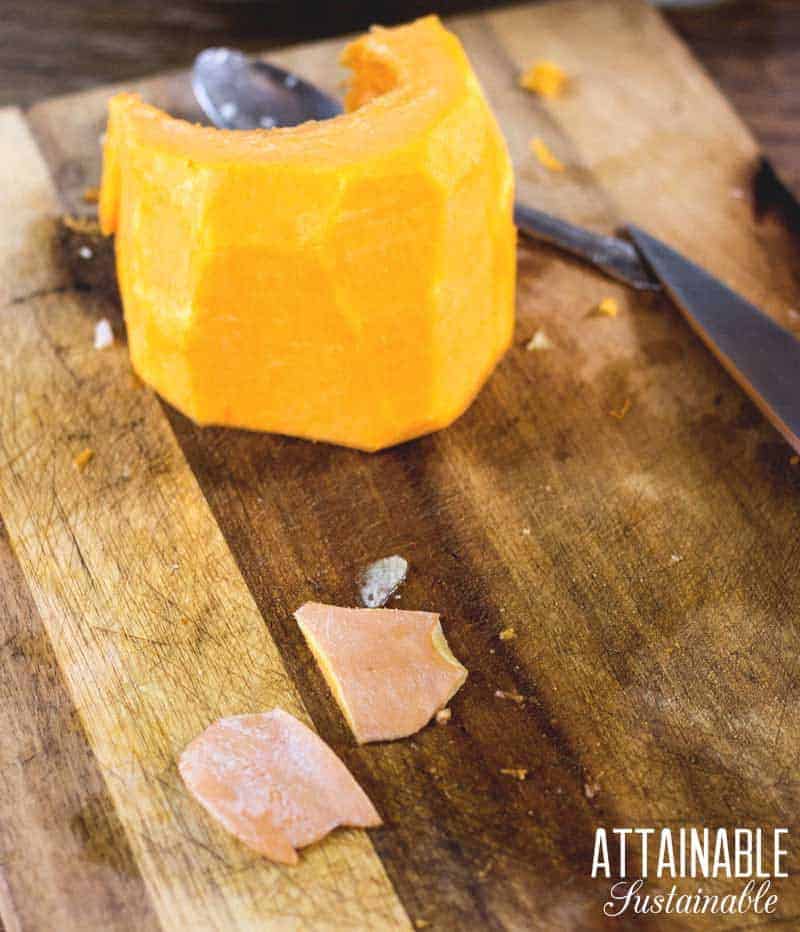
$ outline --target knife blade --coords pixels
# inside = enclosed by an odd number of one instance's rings
[[[795,450],[800,451],[800,341],[759,309],[713,276],[662,242],[634,225],[626,227],[628,235],[688,322],[730,374]]]

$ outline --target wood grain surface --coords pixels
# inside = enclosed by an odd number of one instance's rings
[[[714,4],[698,8],[676,8],[669,11],[669,20],[734,104],[787,185],[800,197],[800,150],[797,145],[800,132],[800,102],[792,87],[792,78],[800,69],[800,5],[794,0],[739,0],[720,7]]]
[[[122,327],[103,247],[82,260],[79,235],[53,236],[54,188],[66,209],[89,213],[80,193],[96,180],[108,88],[0,113],[0,151],[26,157],[0,160],[0,191],[15,186],[16,222],[0,238],[3,267],[36,277],[8,277],[0,322],[0,497],[4,640],[13,662],[2,695],[17,711],[1,742],[4,817],[0,909],[8,929],[58,929],[229,929],[284,928],[601,929],[608,884],[588,878],[596,826],[799,826],[795,761],[800,737],[798,595],[800,469],[786,446],[706,352],[665,299],[633,294],[548,250],[521,242],[516,343],[472,408],[449,430],[377,455],[249,432],[197,428],[132,379],[123,344],[99,354],[90,346],[93,321],[105,314]],[[571,0],[454,20],[508,137],[523,195],[538,205],[606,231],[628,218],[670,239],[787,325],[797,328],[800,282],[792,265],[798,243],[777,214],[754,211],[761,154],[739,119],[656,13],[635,0]],[[344,759],[386,820],[380,831],[339,833],[306,852],[296,870],[268,865],[225,836],[183,792],[175,770],[175,753],[212,718],[277,704],[307,718]],[[392,744],[356,747],[290,615],[306,599],[353,604],[362,566],[393,552],[411,562],[398,606],[440,611],[452,649],[471,671],[448,724]],[[541,56],[562,62],[572,76],[566,97],[545,104],[515,87],[520,68]],[[272,55],[334,92],[340,79],[333,40]],[[193,115],[185,76],[171,75],[141,84],[145,96],[177,113]],[[563,176],[546,173],[527,150],[538,134],[568,166]],[[800,923],[800,886],[782,880],[777,923]],[[708,920],[617,921],[620,928],[716,928]],[[617,319],[591,314],[606,295],[621,302]],[[541,328],[555,346],[532,353],[525,344]],[[81,473],[71,460],[85,446],[96,455]],[[50,778],[22,779],[33,760]],[[500,772],[508,767],[528,770],[523,782]],[[48,898],[36,897],[32,877],[48,887]]]
[[[0,525],[0,616],[2,620],[2,675],[0,685],[0,840],[2,915],[7,932],[31,928],[76,928],[78,916],[86,929],[151,931],[160,928],[150,907],[130,847],[104,783],[103,776],[65,684],[43,624],[11,550],[4,529]]]

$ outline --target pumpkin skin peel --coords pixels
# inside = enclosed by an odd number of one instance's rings
[[[512,168],[505,142],[459,41],[432,16],[392,29],[376,28],[346,47],[341,61],[353,71],[344,115],[327,121],[269,130],[229,131],[197,126],[171,117],[128,93],[110,100],[100,204],[102,230],[116,234],[117,268],[134,370],[148,384],[195,422],[276,432],[374,451],[449,425],[469,405],[510,343],[514,320],[515,242]]]

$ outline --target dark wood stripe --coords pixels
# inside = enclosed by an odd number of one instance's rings
[[[234,431],[202,430],[165,406],[178,438],[321,734],[347,763],[386,817],[386,828],[371,835],[409,915],[426,919],[443,928],[544,927],[558,915],[567,889],[571,913],[595,929],[600,923],[601,887],[588,881],[593,827],[603,810],[584,795],[585,770],[551,706],[510,642],[499,642],[497,634],[510,620],[502,612],[503,604],[515,604],[513,575],[487,537],[470,496],[436,476],[445,450],[436,436],[372,457],[323,445]],[[470,670],[470,679],[452,704],[454,718],[448,727],[430,727],[411,740],[357,748],[294,622],[291,612],[308,599],[355,605],[358,570],[375,558],[397,552],[411,561],[409,579],[394,607],[440,610],[451,647]],[[463,437],[491,420],[508,426],[509,418],[489,396],[476,414],[465,419]],[[528,696],[524,706],[493,696],[497,688]],[[511,767],[529,768],[528,779],[521,783],[499,771]],[[529,628],[529,617],[518,628]]]
[[[487,533],[484,502],[457,477],[458,464],[479,472],[490,445],[507,451],[518,481],[535,484],[543,439],[533,439],[507,397],[523,397],[530,373],[506,362],[495,377],[505,390],[485,393],[455,430],[373,456],[295,440],[219,430],[202,430],[165,405],[177,436],[317,726],[366,787],[388,823],[373,835],[375,845],[409,914],[443,928],[564,927],[563,909],[588,929],[602,927],[603,885],[589,881],[593,828],[604,815],[603,803],[586,798],[587,768],[562,727],[557,698],[539,691],[533,666],[497,633],[510,623],[530,633],[533,598],[519,591],[519,581]],[[364,564],[397,551],[411,562],[411,574],[396,606],[441,611],[452,648],[472,673],[454,704],[451,726],[427,729],[411,740],[357,749],[291,616],[294,609],[308,599],[355,605],[356,579]],[[501,84],[515,85],[516,70],[485,23],[462,24]],[[607,214],[606,197],[587,174],[579,183],[596,214]],[[495,697],[497,689],[527,697],[523,705]],[[501,769],[527,768],[528,778],[520,783]],[[527,521],[522,511],[514,515],[513,532],[520,534]],[[563,265],[552,253],[533,261]],[[523,571],[534,586],[538,571]]]
[[[149,932],[160,929],[145,888],[76,711],[67,692],[43,626],[0,521],[0,661],[4,673],[0,680],[0,875],[0,912],[8,930],[23,929],[27,932],[139,930]]]

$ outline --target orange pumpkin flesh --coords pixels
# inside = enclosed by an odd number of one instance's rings
[[[291,128],[230,132],[193,125],[173,118],[127,93],[112,98],[105,146],[100,208],[103,231],[116,234],[117,265],[133,366],[141,378],[197,423],[239,426],[322,440],[373,451],[448,425],[467,407],[509,344],[512,333],[515,271],[512,170],[505,143],[459,42],[433,16],[399,28],[373,30],[347,47],[342,61],[354,71],[345,116]]]

